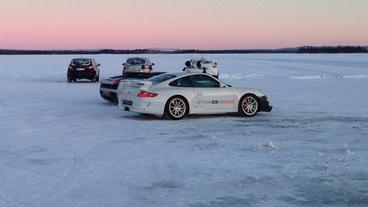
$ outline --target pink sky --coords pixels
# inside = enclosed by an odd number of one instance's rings
[[[2,0],[0,11],[0,48],[23,49],[86,49],[109,48],[120,49],[153,48],[222,49],[276,48],[307,45],[359,45],[368,45],[368,1],[364,0],[302,0],[181,0],[33,0]]]

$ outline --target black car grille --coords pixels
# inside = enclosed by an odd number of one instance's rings
[[[100,86],[101,88],[114,89],[116,90],[118,87],[118,85],[115,85],[102,83]]]

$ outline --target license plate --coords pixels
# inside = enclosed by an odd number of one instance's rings
[[[126,105],[132,106],[133,104],[133,102],[129,100],[123,100],[123,104]]]
[[[86,69],[82,68],[77,68],[78,71],[84,71]]]

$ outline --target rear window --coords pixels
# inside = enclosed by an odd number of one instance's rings
[[[73,59],[71,64],[74,65],[91,65],[91,60],[89,59]]]
[[[156,85],[158,84],[174,78],[177,76],[170,74],[161,74],[163,75],[156,76],[149,79],[147,80],[150,81],[154,84],[152,85]]]
[[[144,59],[139,58],[135,58],[133,59],[128,59],[127,62],[128,65],[142,65],[146,64],[146,60]]]

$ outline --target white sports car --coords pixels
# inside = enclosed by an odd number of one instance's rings
[[[234,88],[207,74],[199,73],[166,73],[152,78],[145,81],[141,81],[123,80],[119,87],[118,92],[119,105],[123,110],[146,114],[162,116],[171,119],[178,120],[183,118],[189,114],[213,114],[238,113],[244,116],[253,116],[262,111],[270,112],[273,106],[270,106],[266,96],[258,90],[252,89],[248,89]]]

